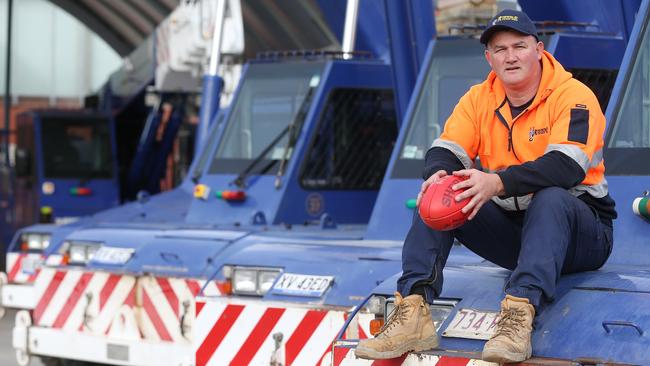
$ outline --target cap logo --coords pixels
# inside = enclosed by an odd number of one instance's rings
[[[513,21],[517,22],[518,20],[518,16],[510,15],[502,15],[504,16],[499,16],[494,20],[493,25],[494,25],[497,23],[507,21]]]

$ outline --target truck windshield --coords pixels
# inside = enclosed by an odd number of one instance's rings
[[[324,65],[320,63],[281,63],[277,64],[253,64],[249,66],[243,83],[231,110],[222,140],[210,167],[209,173],[239,173],[263,152],[275,138],[279,136],[294,119],[301,107],[309,89],[320,79]],[[285,134],[262,158],[270,162],[282,159],[289,134]],[[262,163],[260,167],[269,165]],[[274,172],[269,169],[267,173]]]
[[[485,60],[483,47],[474,39],[457,39],[449,38],[436,41],[426,77],[418,96],[414,110],[408,121],[408,132],[400,147],[398,159],[392,173],[392,178],[420,178],[423,166],[423,160],[427,151],[433,142],[441,133],[446,120],[451,113],[458,100],[467,92],[472,85],[482,82],[490,71],[489,66]]]
[[[622,101],[614,111],[612,120],[613,126],[609,134],[605,156],[606,170],[608,174],[623,175],[645,175],[650,174],[650,164],[646,164],[650,156],[650,105],[648,101],[650,97],[649,77],[650,63],[650,27],[645,27],[636,52],[625,82],[622,88],[623,92]]]
[[[43,149],[44,173],[46,178],[75,179],[111,178],[113,174],[112,163],[112,149],[110,137],[109,122],[107,118],[101,117],[73,118],[59,117],[44,117],[42,119],[41,137]]]

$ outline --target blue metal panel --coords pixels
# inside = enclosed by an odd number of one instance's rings
[[[614,223],[614,244],[612,254],[608,262],[614,264],[641,265],[646,266],[650,265],[648,258],[648,240],[650,232],[650,226],[647,221],[635,215],[632,210],[632,204],[634,199],[643,195],[643,192],[650,189],[650,177],[646,176],[642,177],[638,176],[607,176],[610,194],[616,202],[618,218]]]
[[[209,75],[205,74],[203,78],[203,84],[201,98],[201,103],[199,121],[196,132],[195,147],[195,155],[198,156],[200,150],[205,142],[210,125],[216,116],[219,110],[220,95],[223,87],[223,79],[217,75]]]
[[[384,8],[378,0],[360,0],[359,9],[358,13],[359,17],[357,28],[357,33],[355,50],[369,52],[376,57],[381,59],[388,63],[390,59],[388,46],[386,41],[387,37]],[[340,42],[342,39],[347,0],[316,0],[330,28]]]
[[[305,232],[276,237],[271,233],[250,236],[234,244],[215,260],[215,265],[220,268],[224,263],[242,266],[260,266],[280,268],[287,273],[296,273],[308,275],[325,275],[334,276],[334,283],[321,298],[279,295],[269,291],[263,299],[271,301],[286,301],[294,303],[313,303],[343,306],[352,306],[382,280],[399,269],[401,261],[401,243],[386,241],[367,243],[351,236],[348,240],[344,238],[328,237],[317,232],[312,235],[321,239],[300,238]]]
[[[193,198],[193,193],[192,188],[185,185],[181,185],[175,189],[138,201],[128,203],[118,207],[100,212],[90,217],[84,219],[84,224],[114,223],[116,226],[121,224],[136,223],[140,224],[149,223],[169,224],[174,223],[180,224],[184,222],[191,202]]]
[[[405,113],[420,69],[424,58],[429,41],[435,36],[435,23],[432,4],[431,0],[385,0],[386,21],[388,28],[388,37],[393,77],[397,98],[397,107],[398,117],[401,121]]]
[[[621,36],[626,42],[629,36],[630,22],[633,17],[632,12],[639,7],[640,0],[570,0],[550,1],[528,0],[519,0],[522,10],[526,12],[532,20],[540,22],[547,21],[578,22],[590,24],[589,30],[596,30],[605,34],[613,34]],[[583,27],[574,27],[578,30]]]
[[[625,40],[621,37],[614,37],[605,35],[564,33],[557,33],[551,36],[546,47],[549,52],[566,68],[600,69],[607,70],[614,70],[619,68],[625,51]]]
[[[622,2],[623,12],[623,19],[625,27],[625,33],[628,39],[631,35],[632,34],[636,19],[640,9],[640,5],[642,2],[642,0],[628,0]]]
[[[39,207],[47,206],[52,207],[54,218],[73,217],[78,217],[92,214],[100,210],[116,206],[119,204],[119,196],[118,187],[113,179],[93,179],[83,184],[83,187],[91,189],[93,193],[87,196],[76,196],[70,193],[71,190],[80,186],[78,179],[45,179],[54,185],[55,191],[52,195],[40,194]]]

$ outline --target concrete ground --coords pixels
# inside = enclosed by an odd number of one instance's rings
[[[12,330],[16,311],[8,310],[4,318],[0,322],[0,365],[5,366],[17,366],[15,355],[12,345]],[[44,366],[37,358],[33,358],[29,366]]]

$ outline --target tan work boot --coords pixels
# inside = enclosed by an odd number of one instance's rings
[[[532,329],[532,324],[535,313],[534,307],[529,303],[528,299],[506,295],[505,299],[501,302],[501,311],[495,335],[485,344],[482,355],[482,359],[486,361],[502,363],[519,362],[523,361],[531,357],[532,351],[531,335]]]
[[[404,298],[397,292],[395,292],[395,308],[376,337],[372,339],[361,340],[357,346],[355,353],[357,357],[367,359],[389,359],[398,357],[409,351],[422,351],[434,348],[439,345],[439,340],[428,306],[420,295],[411,295]]]

